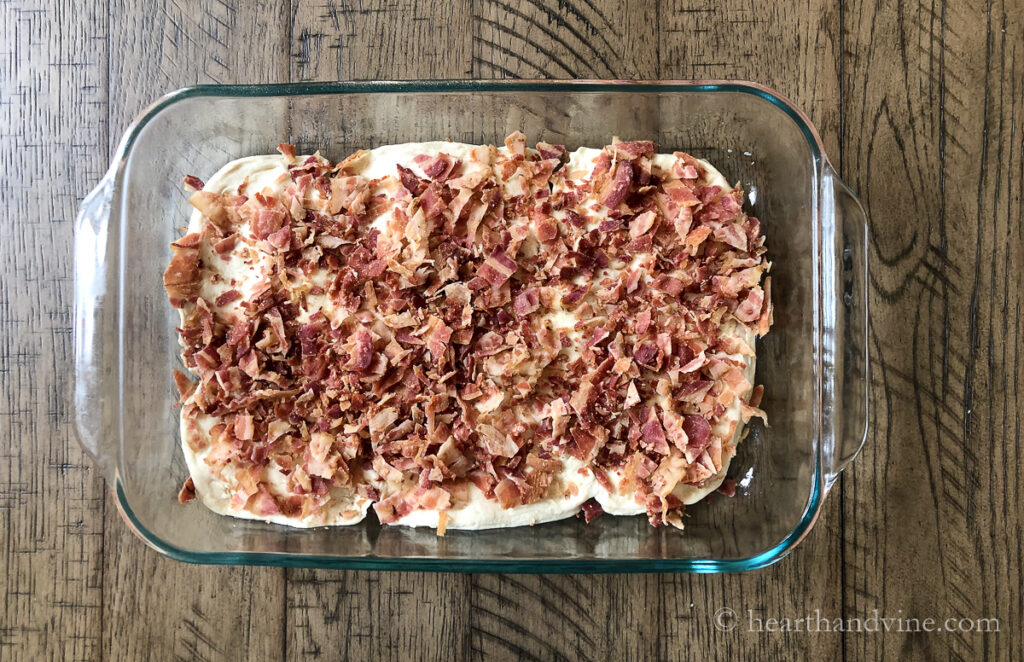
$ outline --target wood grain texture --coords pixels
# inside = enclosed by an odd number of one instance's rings
[[[846,3],[845,40],[843,167],[848,180],[862,194],[871,218],[873,420],[869,446],[845,485],[845,611],[898,613],[939,619],[999,618],[1001,633],[894,634],[870,639],[847,637],[846,652],[856,659],[885,659],[897,656],[940,660],[1021,659],[1024,610],[1021,594],[1022,524],[1020,417],[1022,258],[1022,121],[1024,33],[1019,2]]]
[[[106,54],[107,16],[104,2],[58,2],[41,8],[30,3],[13,2],[0,5],[0,52],[0,170],[5,174],[0,189],[0,259],[3,265],[0,281],[0,437],[3,470],[0,475],[0,545],[5,559],[0,571],[0,659],[96,659],[101,650],[104,510],[107,502],[102,482],[71,436],[71,334],[72,265],[66,258],[72,245],[72,223],[78,202],[106,168],[107,105]]]
[[[682,659],[1020,660],[1024,656],[1022,578],[1021,391],[1024,182],[1024,0],[951,1],[769,0],[619,0],[328,0],[254,4],[220,0],[113,1],[108,3],[0,3],[0,156],[6,176],[0,186],[0,259],[0,431],[6,468],[0,475],[0,544],[3,550],[0,660],[59,659],[631,660]],[[165,560],[131,535],[70,433],[71,223],[78,201],[99,178],[126,124],[158,95],[191,83],[414,78],[735,78],[757,80],[784,93],[811,116],[843,177],[860,193],[871,215],[872,422],[865,451],[833,491],[813,532],[788,559],[746,575],[551,576],[433,574],[197,567]],[[876,608],[880,617],[999,618],[1000,633],[747,633],[745,617],[870,617]],[[715,610],[733,608],[742,620],[731,633],[714,629]]]

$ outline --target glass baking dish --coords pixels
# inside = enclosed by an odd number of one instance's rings
[[[126,523],[149,545],[174,559],[202,563],[409,570],[555,572],[739,571],[765,566],[785,556],[807,535],[830,488],[864,443],[867,419],[867,283],[866,220],[863,208],[827,160],[818,135],[806,116],[772,90],[747,82],[431,81],[191,87],[167,95],[145,110],[126,132],[106,176],[83,202],[75,226],[75,415],[79,440],[100,467]],[[450,531],[443,539],[429,530],[379,526],[372,514],[359,526],[302,530],[215,515],[197,503],[181,506],[175,498],[187,471],[181,454],[172,369],[180,367],[176,312],[166,303],[161,274],[170,257],[169,243],[181,235],[190,211],[181,182],[184,173],[206,178],[232,158],[274,152],[279,141],[293,142],[300,154],[319,150],[336,161],[355,150],[393,143],[447,139],[471,143],[499,143],[516,129],[531,140],[565,144],[569,148],[606,145],[614,137],[655,140],[663,151],[684,150],[709,160],[748,193],[749,212],[761,218],[773,266],[774,328],[758,345],[757,382],[764,384],[770,427],[754,424],[729,469],[740,485],[736,498],[715,497],[689,508],[686,529],[651,528],[644,517],[602,517],[588,525],[574,519],[531,527],[477,532]]]

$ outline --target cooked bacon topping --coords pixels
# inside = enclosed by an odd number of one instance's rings
[[[589,523],[604,513],[603,509],[597,501],[593,497],[582,504],[581,509],[586,523]]]
[[[471,485],[507,509],[549,498],[562,498],[573,482],[557,480],[568,455],[586,463],[601,486],[632,494],[654,524],[681,524],[676,485],[705,485],[730,460],[737,418],[763,417],[760,387],[752,389],[743,370],[754,349],[732,331],[739,325],[762,336],[772,324],[772,306],[760,222],[742,213],[742,191],[710,186],[703,162],[678,152],[668,167],[649,141],[613,142],[595,159],[589,173],[566,173],[564,146],[541,143],[529,150],[523,135],[515,132],[500,150],[483,147],[460,159],[446,153],[420,155],[376,181],[359,174],[367,152],[358,152],[335,165],[318,156],[296,157],[293,146],[280,144],[290,177],[279,191],[212,193],[197,177],[185,177],[203,227],[174,243],[164,280],[169,299],[182,313],[183,360],[198,382],[174,373],[185,421],[205,414],[215,421],[208,435],[192,435],[188,443],[209,448],[205,462],[230,485],[232,506],[260,516],[320,517],[344,489],[372,502],[381,522],[395,522],[417,510],[439,511],[438,534],[442,535]],[[254,280],[238,283],[223,267],[243,259]],[[589,523],[603,511],[593,498],[580,508]],[[196,494],[190,480],[178,496],[184,502]],[[283,483],[267,480],[269,467],[279,470]]]
[[[193,478],[189,477],[185,481],[178,495],[178,500],[180,504],[184,504],[192,500],[196,497],[196,493]]]

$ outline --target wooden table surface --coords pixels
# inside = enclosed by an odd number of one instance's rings
[[[1018,405],[1022,392],[1024,120],[1024,0],[798,0],[658,0],[436,0],[241,2],[230,0],[67,0],[40,2],[0,1],[0,153],[2,157],[0,248],[0,437],[4,466],[0,474],[1,660],[433,659],[649,660],[654,659],[1024,659],[1022,428]],[[829,497],[814,531],[791,556],[769,568],[741,575],[523,576],[326,571],[191,566],[164,559],[137,540],[119,518],[102,479],[77,445],[72,428],[72,220],[81,197],[98,181],[122,132],[143,106],[166,92],[188,84],[442,77],[749,79],[778,89],[810,114],[834,163],[863,200],[871,216],[871,424],[866,448]],[[871,633],[749,632],[747,610],[763,618],[871,618],[999,619],[999,632]],[[714,613],[725,606],[741,615],[739,627],[726,633],[715,628]]]

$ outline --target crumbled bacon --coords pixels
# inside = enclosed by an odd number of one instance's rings
[[[205,183],[200,179],[192,175],[186,175],[184,178],[184,184],[186,188],[192,191],[200,191],[205,187]]]
[[[604,513],[603,509],[597,501],[593,497],[582,504],[581,509],[586,523],[589,523]]]
[[[506,509],[578,492],[578,483],[558,480],[567,454],[583,462],[604,490],[617,489],[610,476],[621,469],[619,491],[645,505],[651,523],[681,525],[682,504],[672,491],[679,484],[705,485],[730,460],[737,402],[742,423],[760,415],[761,387],[752,388],[744,370],[754,348],[724,329],[735,323],[764,335],[773,318],[760,221],[742,213],[742,191],[709,185],[708,171],[697,159],[678,152],[670,168],[659,166],[651,141],[614,141],[595,159],[589,177],[566,174],[564,146],[538,143],[534,152],[519,132],[508,137],[505,150],[481,147],[460,159],[446,153],[422,154],[375,181],[360,175],[368,153],[361,150],[335,165],[317,155],[297,159],[292,145],[278,146],[289,171],[279,190],[211,192],[196,177],[185,177],[204,225],[172,245],[173,256],[164,276],[169,299],[182,312],[183,359],[198,381],[175,372],[184,422],[205,414],[216,421],[208,433],[185,436],[214,472],[224,472],[233,509],[321,522],[342,489],[370,500],[382,523],[396,522],[420,508],[438,513],[438,534],[442,536],[470,484]],[[238,282],[223,268],[241,258],[259,280]],[[588,522],[602,512],[593,498],[580,508]],[[194,498],[194,485],[187,482],[179,498]],[[719,491],[735,491],[728,480]]]
[[[178,500],[180,504],[184,504],[192,500],[196,497],[196,492],[192,476],[186,479],[178,495]]]
[[[517,316],[521,317],[529,314],[537,310],[540,306],[540,299],[539,290],[534,287],[522,291],[514,300],[513,306]]]
[[[606,192],[601,200],[604,206],[610,209],[618,207],[624,200],[629,190],[633,175],[633,166],[627,161],[623,161],[616,165],[614,176],[610,182]]]
[[[173,253],[172,258],[163,276],[164,287],[173,306],[180,309],[187,303],[195,300],[198,295],[199,282],[201,277],[198,246],[200,239],[199,233],[192,233],[171,244]]]

